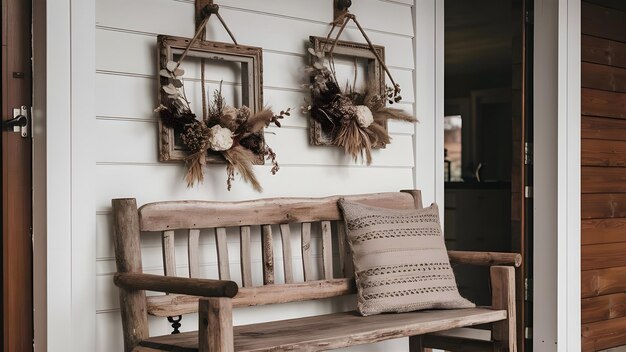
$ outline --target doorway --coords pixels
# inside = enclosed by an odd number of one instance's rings
[[[2,111],[2,131],[0,138],[2,145],[1,159],[2,163],[2,249],[1,253],[2,279],[2,321],[2,343],[4,351],[33,351],[32,238],[32,183],[31,179],[32,153],[32,143],[30,129],[30,110],[32,98],[31,27],[32,10],[30,1],[16,0],[2,0],[2,67],[1,71],[2,81],[1,99]]]
[[[518,347],[520,351],[531,351],[531,344],[525,341],[532,338],[532,295],[528,294],[533,279],[527,274],[532,272],[532,213],[532,126],[530,85],[532,54],[532,1],[522,0],[445,0],[444,128],[445,182],[445,236],[448,249],[522,253],[525,263],[516,273],[517,285]],[[462,294],[479,305],[490,305],[488,270],[483,268],[458,267],[457,280]]]

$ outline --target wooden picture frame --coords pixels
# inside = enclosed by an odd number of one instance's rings
[[[377,60],[376,56],[371,50],[368,44],[339,40],[333,50],[333,54],[365,59],[367,60],[367,85],[370,87],[379,87],[375,92],[369,92],[372,94],[379,94],[384,97],[386,96],[385,72],[381,63]],[[333,137],[330,131],[325,131],[319,122],[311,120],[310,133],[310,144],[318,146],[328,146],[332,145]],[[310,36],[310,42],[314,51],[327,53],[331,50],[334,40],[322,37]],[[373,45],[380,58],[384,61],[385,57],[385,46]],[[375,148],[385,148],[384,143],[372,146]],[[384,128],[387,131],[387,124],[385,121]]]
[[[263,91],[262,74],[263,70],[262,59],[262,48],[209,41],[197,40],[189,49],[187,57],[203,58],[237,63],[241,63],[241,89],[242,105],[248,106],[253,114],[260,111],[263,107]],[[185,160],[190,154],[188,150],[177,137],[181,132],[165,126],[159,118],[159,160],[163,162],[176,162]],[[157,48],[158,54],[157,73],[166,66],[168,61],[176,61],[174,56],[182,54],[189,45],[191,39],[189,38],[159,35],[157,39],[158,43]],[[221,153],[208,151],[206,162],[214,164],[226,162]],[[254,164],[263,165],[265,160],[264,155],[259,155]],[[158,95],[159,103],[163,102],[164,96],[159,83]],[[263,146],[265,142],[263,132],[259,133]]]

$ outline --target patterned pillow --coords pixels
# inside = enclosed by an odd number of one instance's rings
[[[368,206],[342,199],[338,201],[346,224],[348,241],[352,250],[358,294],[358,309],[364,316],[388,312],[404,312],[427,309],[472,308],[474,304],[460,296],[450,264],[440,226],[438,208],[436,204],[424,209],[395,210]]]

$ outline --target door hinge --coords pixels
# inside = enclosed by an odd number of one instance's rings
[[[525,186],[524,189],[524,197],[528,199],[531,198],[533,198],[533,186]]]
[[[527,165],[532,165],[533,161],[533,144],[529,142],[525,142],[524,145],[524,164]]]
[[[525,278],[524,283],[524,297],[525,301],[529,301],[530,299],[530,293],[532,289],[532,279]]]
[[[525,23],[532,25],[534,23],[533,12],[531,11],[526,11],[525,14]]]
[[[525,327],[524,331],[525,339],[532,339],[532,333],[533,331],[531,327]]]

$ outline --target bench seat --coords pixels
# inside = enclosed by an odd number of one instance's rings
[[[347,312],[239,326],[234,326],[234,351],[241,352],[282,351],[316,351],[353,346],[397,338],[424,334],[439,331],[505,320],[507,316],[507,310],[495,310],[487,308],[470,308],[472,309],[434,310],[395,314],[385,314],[363,317],[357,312]],[[196,331],[171,335],[150,337],[139,344],[150,349],[138,348],[134,351],[148,351],[152,349],[159,351],[198,352],[198,336]]]

